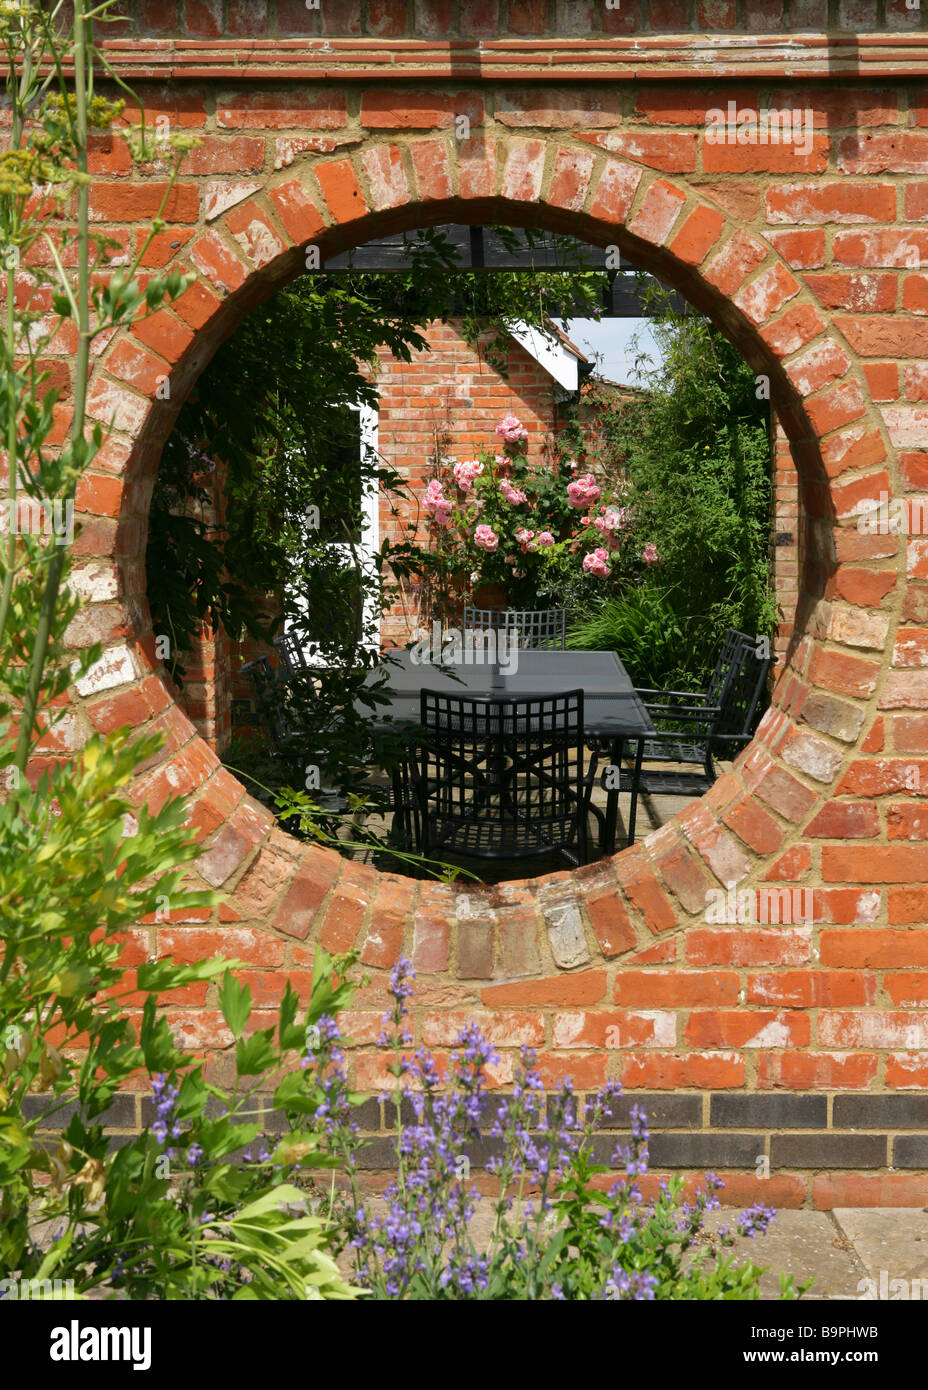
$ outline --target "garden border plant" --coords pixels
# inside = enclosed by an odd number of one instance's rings
[[[12,117],[9,144],[0,156],[0,238],[6,275],[0,418],[8,465],[8,537],[0,550],[0,762],[6,787],[0,807],[0,1268],[17,1288],[54,1277],[79,1295],[100,1285],[163,1297],[259,1297],[354,1297],[324,1249],[331,1238],[321,1217],[288,1213],[286,1202],[301,1200],[290,1173],[326,1159],[304,1117],[319,1106],[318,1077],[298,1067],[311,1022],[341,997],[321,956],[305,1024],[296,1024],[296,996],[288,989],[282,1002],[277,1048],[269,1030],[243,1037],[250,1010],[249,993],[226,972],[220,1002],[235,1040],[238,1078],[279,1069],[290,1052],[300,1095],[285,1076],[281,1101],[292,1122],[288,1137],[255,1168],[223,1161],[250,1133],[238,1088],[228,1097],[204,1080],[202,1068],[176,1047],[158,1004],[175,989],[210,980],[227,969],[222,961],[140,963],[133,972],[124,931],[174,901],[191,908],[213,903],[214,895],[183,890],[184,867],[198,852],[176,800],[153,815],[123,795],[137,765],[156,751],[159,740],[119,731],[59,760],[32,786],[25,775],[32,752],[61,731],[60,697],[72,681],[86,675],[100,651],[88,648],[74,662],[65,638],[81,603],[66,588],[71,558],[60,537],[20,530],[19,487],[32,502],[72,506],[78,482],[107,439],[102,425],[85,426],[90,347],[95,336],[152,312],[187,288],[185,276],[152,276],[142,289],[134,265],[94,278],[107,264],[113,244],[89,231],[88,132],[109,129],[124,107],[95,96],[94,20],[106,16],[107,2],[89,11],[77,0],[71,21],[30,6],[5,7],[0,18]],[[56,331],[69,319],[78,336],[68,439],[58,452],[50,444],[58,395],[38,365],[37,310],[19,306],[15,292],[20,266],[28,266],[35,286],[51,285]],[[158,1118],[143,1134],[114,1152],[103,1119],[117,1091],[153,1072]],[[165,157],[142,128],[127,133],[134,158]],[[74,1111],[56,1144],[39,1132],[68,1103]],[[211,1159],[194,1197],[189,1189],[204,1153]],[[178,136],[168,194],[188,139]],[[58,1227],[48,1249],[38,1230],[44,1221]],[[36,182],[49,186],[45,201],[33,198]],[[74,230],[61,220],[73,198]],[[228,1113],[206,1117],[211,1098]],[[72,249],[77,271],[65,269]]]

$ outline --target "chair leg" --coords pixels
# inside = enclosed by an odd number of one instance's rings
[[[636,740],[636,754],[632,780],[628,827],[628,846],[633,846],[635,842],[637,807],[644,748],[644,739],[640,738]]]
[[[615,786],[607,790],[607,799],[605,817],[600,836],[600,855],[607,855],[615,852],[616,833],[618,817],[622,759],[624,750],[624,740],[620,738],[612,743],[610,749],[610,762],[617,771]]]

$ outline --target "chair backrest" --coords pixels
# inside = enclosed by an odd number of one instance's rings
[[[708,706],[716,706],[722,704],[722,695],[732,673],[733,663],[745,642],[752,641],[747,635],[730,627],[726,632],[716,664],[707,686],[704,703]]]
[[[481,857],[509,857],[513,829],[530,838],[535,830],[548,848],[571,844],[584,837],[589,785],[584,784],[583,690],[575,690],[542,697],[474,698],[425,689],[421,691],[420,719],[425,735],[413,754],[413,773],[423,813],[438,825],[438,839],[445,830],[452,845],[454,827],[469,827],[475,832],[471,849]]]
[[[274,644],[278,654],[281,673],[286,677],[294,676],[300,670],[307,669],[308,665],[301,645],[296,635],[292,632],[283,634],[274,639]]]
[[[747,634],[735,632],[737,643],[730,659],[728,672],[717,703],[721,706],[712,726],[713,740],[738,737],[737,749],[743,746],[743,737],[753,733],[762,695],[773,657],[759,655],[757,639]]]
[[[495,610],[464,607],[462,633],[481,631],[503,631],[507,633],[517,629],[519,634],[518,645],[520,649],[566,649],[566,609],[560,608],[537,610]]]

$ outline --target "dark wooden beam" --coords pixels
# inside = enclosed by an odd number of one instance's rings
[[[543,233],[534,233],[531,242],[523,229],[513,228],[505,238],[492,228],[453,224],[440,229],[460,268],[482,273],[541,270],[604,270],[602,249],[572,238],[561,236],[556,240]],[[406,233],[377,239],[325,261],[322,268],[327,273],[352,271],[395,273],[411,270],[416,236]],[[616,271],[604,296],[603,317],[649,317],[652,312],[643,304],[635,273]],[[670,302],[681,311],[686,301],[674,291]]]

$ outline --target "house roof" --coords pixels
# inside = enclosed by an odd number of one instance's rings
[[[567,350],[574,354],[581,363],[588,364],[589,360],[556,323],[552,320],[546,319],[545,326],[558,340]]]
[[[510,330],[511,335],[565,391],[574,392],[578,390],[581,376],[588,376],[592,370],[593,364],[557,325],[552,319],[545,319],[544,332],[526,323],[519,323]]]

